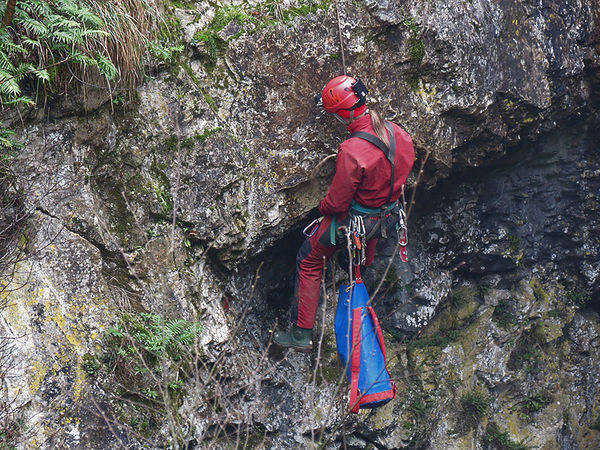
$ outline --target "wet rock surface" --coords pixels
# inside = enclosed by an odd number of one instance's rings
[[[398,385],[399,398],[382,408],[348,417],[332,327],[337,285],[346,279],[338,264],[327,266],[327,287],[313,340],[320,343],[311,355],[273,353],[268,340],[276,324],[285,323],[294,282],[295,253],[334,172],[333,153],[346,132],[313,105],[313,95],[342,68],[335,4],[282,2],[279,6],[257,2],[219,5],[188,1],[170,11],[181,22],[184,53],[179,62],[152,74],[126,105],[115,104],[77,115],[55,103],[46,120],[26,119],[20,135],[26,147],[14,158],[33,218],[20,246],[25,257],[14,274],[2,277],[1,335],[10,337],[13,365],[1,372],[3,405],[18,405],[19,419],[33,424],[22,437],[22,446],[95,448],[187,446],[191,448],[241,447],[302,448],[320,441],[326,448],[496,448],[519,442],[532,448],[596,448],[600,442],[598,393],[600,312],[600,137],[599,2],[422,2],[373,0],[362,4],[338,2],[347,68],[368,85],[373,104],[412,133],[419,157],[407,193],[410,200],[420,162],[429,154],[409,222],[409,264],[394,259],[374,301],[386,335],[391,372]],[[122,336],[124,312],[131,326],[151,328],[155,314],[165,318],[164,327],[180,318],[203,326],[193,346],[195,373],[171,358],[165,367],[139,367]],[[376,261],[364,276],[373,293],[393,253],[393,242],[380,242]],[[166,397],[171,415],[151,412]],[[168,386],[162,390],[146,371],[152,369]],[[122,399],[136,398],[142,406],[128,403]]]

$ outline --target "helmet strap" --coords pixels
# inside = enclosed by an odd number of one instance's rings
[[[339,121],[344,124],[346,124],[345,118],[344,120],[341,116],[338,116],[340,115],[334,113],[334,117]]]

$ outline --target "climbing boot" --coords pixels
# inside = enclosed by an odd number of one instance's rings
[[[301,352],[310,352],[312,349],[312,342],[311,337],[312,333],[312,329],[305,329],[294,325],[291,330],[286,332],[280,331],[275,331],[273,342],[283,348],[291,348]]]

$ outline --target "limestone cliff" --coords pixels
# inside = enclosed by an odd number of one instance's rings
[[[13,158],[31,218],[18,243],[23,257],[2,279],[0,403],[12,421],[3,434],[21,448],[167,448],[306,448],[316,443],[327,448],[594,448],[600,446],[600,317],[600,3],[596,0],[537,1],[491,0],[447,1],[369,0],[365,2],[296,0],[164,3],[164,15],[183,45],[181,55],[152,70],[130,99],[87,88],[84,109],[74,109],[58,98],[43,114],[6,115],[26,146]],[[332,156],[346,132],[314,105],[313,99],[328,79],[343,72],[342,63],[369,87],[371,104],[411,133],[418,149],[416,169],[429,154],[409,222],[409,264],[394,260],[375,303],[388,340],[391,372],[398,382],[398,398],[381,409],[348,417],[342,372],[337,365],[332,327],[335,296],[330,285],[343,279],[331,266],[314,340],[321,343],[310,356],[268,352],[270,332],[284,317],[293,285],[295,252],[335,169]],[[380,246],[374,266],[365,277],[373,291],[392,255],[393,242]],[[179,338],[187,353],[167,347]],[[415,186],[416,170],[409,180],[409,199]]]

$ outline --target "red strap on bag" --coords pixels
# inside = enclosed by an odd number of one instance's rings
[[[397,388],[387,368],[387,361],[386,348],[382,330],[379,322],[373,307],[369,306],[368,305],[368,309],[371,315],[375,328],[377,332],[378,339],[383,353],[384,361],[386,365],[386,370],[390,378],[393,394],[393,398],[396,398],[396,394]]]
[[[368,310],[371,315],[375,328],[377,332],[378,339],[383,353],[384,359],[387,363],[386,349],[382,331],[378,319],[374,310],[372,306],[367,306]]]
[[[360,360],[361,354],[361,340],[362,312],[362,307],[353,309],[353,315],[352,320],[353,324],[352,329],[352,340],[353,346],[351,360],[351,377],[350,400],[351,413],[358,413],[360,406],[360,392],[358,388],[361,362]]]

